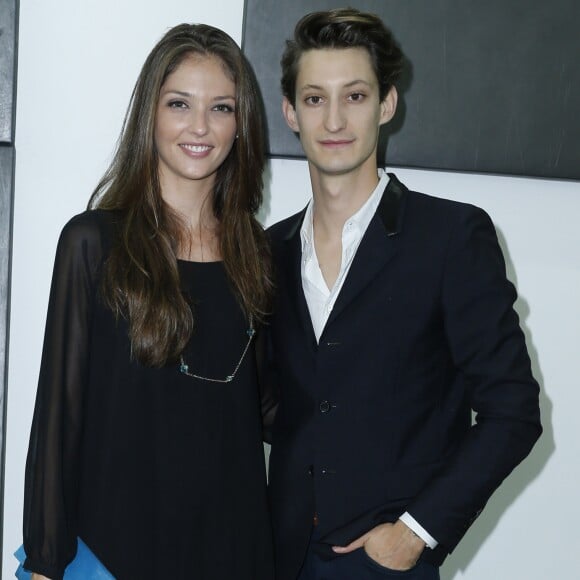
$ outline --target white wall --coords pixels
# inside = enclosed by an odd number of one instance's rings
[[[17,156],[16,172],[4,524],[4,578],[11,578],[15,566],[10,554],[21,542],[23,471],[35,391],[54,250],[59,231],[70,216],[83,210],[91,190],[107,165],[138,70],[151,47],[168,27],[183,21],[207,22],[221,27],[240,42],[243,0],[149,2],[98,0],[47,2],[36,0],[21,0],[16,140]],[[412,188],[436,195],[469,201],[485,208],[494,218],[506,255],[509,273],[521,292],[517,305],[528,340],[536,375],[543,387],[542,402],[545,434],[531,455],[498,492],[442,570],[444,580],[474,579],[517,580],[571,579],[577,577],[576,550],[580,503],[576,498],[580,469],[574,442],[578,440],[577,411],[580,404],[578,362],[580,338],[580,183],[421,171],[397,170],[398,176]],[[308,198],[308,172],[304,161],[273,160],[267,173],[268,197],[262,215],[269,224],[301,208]]]

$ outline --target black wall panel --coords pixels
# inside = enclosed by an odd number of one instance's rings
[[[379,14],[394,33],[410,63],[402,83],[399,110],[382,137],[381,158],[386,150],[388,165],[580,179],[580,2],[576,0],[415,0],[358,0],[343,4]],[[262,89],[268,119],[271,156],[303,157],[299,142],[286,126],[280,113],[279,62],[285,39],[291,36],[295,23],[307,12],[332,8],[342,4],[334,0],[295,0],[288,2],[273,0],[246,0],[243,43],[244,50],[254,67]]]

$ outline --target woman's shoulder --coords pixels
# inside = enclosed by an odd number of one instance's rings
[[[119,222],[120,217],[119,212],[109,210],[95,209],[91,209],[83,212],[72,217],[65,225],[61,235],[65,235],[69,237],[84,239],[88,239],[110,234],[115,224]]]
[[[72,217],[65,225],[62,230],[60,237],[61,242],[66,242],[71,244],[84,243],[91,245],[96,244],[100,246],[104,243],[110,242],[115,226],[120,220],[120,213],[116,211],[97,209],[85,211]]]
[[[75,256],[79,257],[83,256],[92,258],[90,262],[99,261],[108,252],[112,242],[115,226],[120,220],[119,212],[107,210],[96,209],[85,211],[73,217],[65,224],[60,235],[57,253],[61,255]]]

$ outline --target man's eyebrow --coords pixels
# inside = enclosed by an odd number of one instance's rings
[[[313,89],[316,90],[323,90],[322,87],[314,84],[307,84],[299,88],[301,91]]]
[[[342,86],[345,88],[351,88],[351,87],[359,84],[363,84],[369,87],[373,87],[373,83],[370,82],[363,79],[356,79],[349,82]],[[300,91],[311,90],[324,90],[324,87],[314,84],[307,84],[299,88]]]
[[[345,85],[346,89],[358,84],[363,84],[369,87],[373,86],[373,83],[370,82],[363,79],[357,79]]]

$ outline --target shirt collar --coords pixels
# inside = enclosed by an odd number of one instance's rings
[[[383,169],[379,167],[378,172],[379,182],[367,200],[356,213],[346,220],[344,228],[357,229],[361,237],[368,227],[373,217],[376,212],[384,191],[389,180],[389,174]],[[311,198],[306,209],[300,232],[302,248],[303,252],[313,243],[313,198]]]

